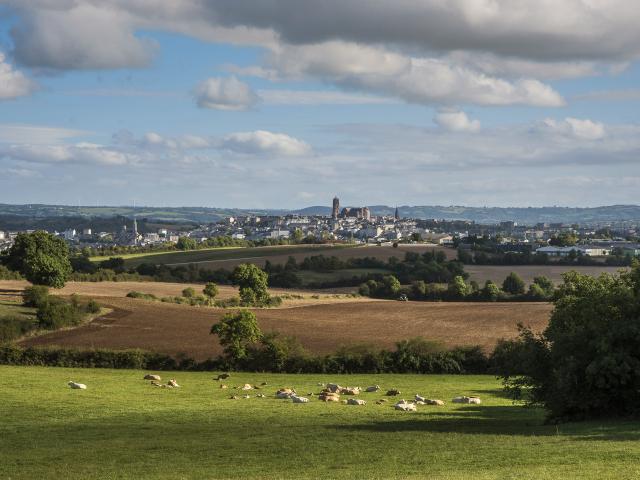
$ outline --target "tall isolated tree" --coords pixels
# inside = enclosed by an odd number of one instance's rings
[[[257,342],[262,338],[262,334],[257,322],[255,314],[247,310],[239,310],[224,315],[219,323],[213,325],[210,333],[218,336],[225,355],[227,359],[233,362],[245,358],[247,353],[247,347],[252,344]]]
[[[22,233],[18,234],[13,245],[10,249],[5,262],[8,268],[21,273],[27,280],[36,285],[43,285],[55,288],[63,288],[72,271],[68,247],[65,241],[44,231],[37,231],[32,233]]]
[[[255,265],[251,264],[241,264],[235,268],[232,278],[234,283],[239,286],[241,302],[243,306],[264,306],[268,304],[270,300],[268,289],[268,274]]]

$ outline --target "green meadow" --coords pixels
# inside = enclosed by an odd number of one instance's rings
[[[174,377],[182,388],[172,389],[157,388],[142,380],[145,371],[2,366],[0,372],[0,479],[64,478],[79,479],[332,478],[529,479],[549,478],[620,479],[640,478],[640,422],[610,421],[544,425],[544,411],[515,405],[502,395],[499,382],[491,376],[377,375],[290,375],[239,373],[224,381],[230,388],[223,391],[211,373],[161,372],[164,382]],[[277,387],[294,387],[301,394],[320,391],[319,382],[333,382],[353,386],[381,385],[383,392],[360,394],[369,403],[365,406],[326,404],[312,397],[307,405],[274,398]],[[398,388],[407,400],[417,394],[445,400],[445,407],[419,406],[416,413],[394,411],[392,398],[384,406],[373,403],[389,388]],[[229,395],[245,393],[231,387],[235,385],[269,383],[260,390],[250,390],[251,398],[232,400]],[[464,394],[481,396],[483,404],[474,406],[451,404],[451,397]],[[70,380],[87,384],[88,390],[72,390],[65,385]],[[256,398],[256,393],[264,393],[267,398]]]

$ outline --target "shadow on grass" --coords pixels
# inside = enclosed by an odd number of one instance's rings
[[[570,436],[578,440],[640,441],[640,421],[607,420],[567,423],[558,425],[544,424],[545,412],[539,408],[528,408],[520,406],[465,406],[449,412],[430,412],[401,414],[403,418],[396,420],[381,420],[366,424],[344,425],[331,425],[337,430],[381,432],[410,432],[455,433],[478,435],[541,436]]]

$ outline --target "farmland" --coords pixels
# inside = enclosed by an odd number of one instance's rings
[[[281,308],[255,309],[261,329],[266,332],[275,331],[294,336],[312,353],[331,353],[341,346],[364,343],[382,347],[392,347],[394,342],[420,335],[440,342],[445,346],[480,345],[490,352],[498,339],[516,336],[518,323],[529,325],[537,332],[546,326],[551,306],[544,303],[453,303],[403,302],[325,296],[317,299],[287,300]],[[184,354],[201,361],[221,352],[215,337],[209,335],[210,328],[225,312],[221,309],[196,307],[119,297],[100,297],[100,303],[114,310],[109,314],[77,329],[54,332],[25,340],[23,345],[53,345],[92,348],[99,347],[116,349],[139,348],[174,356]]]
[[[441,249],[451,258],[455,258],[456,251],[432,245],[402,245],[397,248],[389,246],[360,246],[345,244],[343,245],[298,245],[266,247],[234,248],[217,248],[187,251],[155,252],[148,254],[133,254],[129,256],[124,255],[126,267],[134,267],[142,263],[148,263],[172,265],[180,265],[192,263],[197,263],[200,267],[213,269],[220,268],[231,269],[242,263],[253,263],[262,267],[267,259],[274,264],[285,263],[291,255],[299,262],[306,257],[313,255],[335,256],[341,259],[371,257],[387,260],[393,256],[401,259],[408,250],[421,253],[435,249]]]
[[[285,257],[285,261],[289,255],[302,255],[302,257],[315,254],[333,254],[339,250],[353,248],[353,245],[287,245],[283,246],[261,247],[249,247],[245,248],[233,247],[220,247],[195,250],[140,253],[123,255],[126,267],[134,267],[142,263],[164,264],[171,265],[194,263],[202,264],[210,262],[236,260],[240,263],[246,263],[245,260],[265,261],[263,260],[270,257]],[[93,257],[93,262],[109,257]]]
[[[629,479],[640,476],[640,423],[629,421],[598,421],[545,426],[541,409],[521,408],[502,396],[498,380],[489,376],[375,375],[352,376],[247,374],[233,374],[229,385],[269,383],[263,390],[267,397],[229,400],[229,390],[221,390],[208,373],[167,372],[164,379],[175,378],[182,387],[174,390],[154,388],[142,380],[142,371],[2,366],[0,370],[4,398],[0,405],[0,477],[15,479],[50,478],[85,479],[119,478],[186,479],[215,478],[410,478],[457,479],[536,478]],[[408,399],[416,393],[445,400],[445,407],[422,406],[414,413],[397,412],[388,404],[374,405],[380,394],[360,394],[368,403],[363,407],[321,403],[313,397],[308,404],[298,405],[272,397],[276,388],[291,385],[301,392],[318,392],[317,382],[333,382],[350,385],[380,384],[382,388],[399,388]],[[451,397],[462,394],[479,395],[484,403],[472,406],[450,404]],[[65,386],[70,379],[87,384],[87,391],[71,390]]]

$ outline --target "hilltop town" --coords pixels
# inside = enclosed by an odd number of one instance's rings
[[[393,215],[372,215],[369,207],[341,207],[339,197],[332,200],[331,215],[306,215],[295,213],[276,215],[229,215],[217,221],[195,225],[177,223],[154,228],[155,223],[146,218],[140,222],[135,214],[132,218],[114,216],[112,223],[119,223],[118,228],[111,231],[97,231],[91,228],[91,219],[83,222],[83,227],[65,229],[61,231],[47,229],[65,240],[71,248],[99,250],[116,247],[141,248],[160,248],[178,244],[183,239],[189,239],[189,249],[217,240],[240,246],[247,244],[268,245],[303,243],[344,243],[367,244],[426,243],[462,249],[475,249],[479,246],[488,251],[504,253],[539,253],[554,257],[562,257],[576,254],[593,257],[636,255],[640,253],[638,238],[638,227],[635,222],[604,222],[597,224],[537,223],[533,225],[523,225],[513,221],[486,224],[462,220],[405,218],[396,207]],[[0,251],[9,249],[18,233],[32,231],[38,228],[4,231],[0,222]]]

